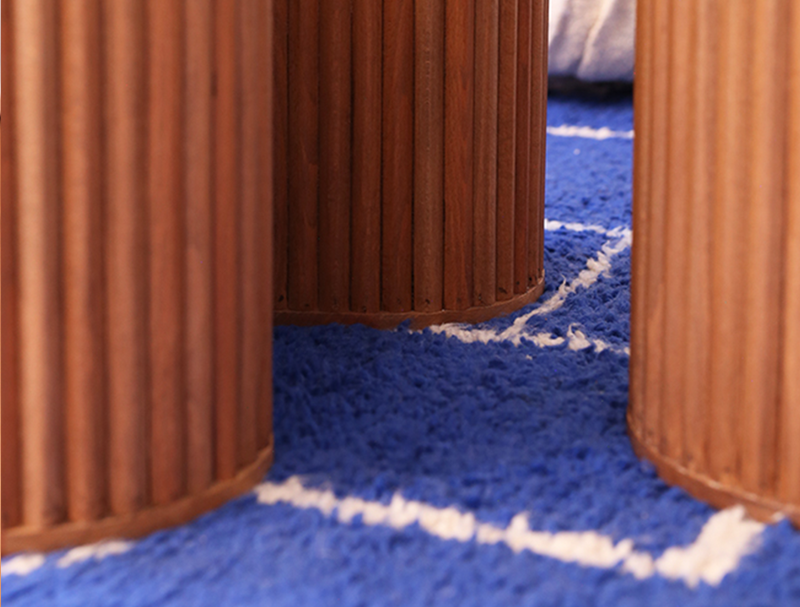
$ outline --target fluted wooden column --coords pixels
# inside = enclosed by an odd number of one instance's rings
[[[410,318],[416,327],[443,321],[480,321],[533,302],[543,291],[543,224],[547,46],[547,0],[276,0],[275,5],[275,209],[276,233],[275,286],[276,322],[285,323],[360,322],[379,327],[388,327]]]
[[[7,0],[2,3],[2,476],[2,551],[39,550],[115,536],[138,535],[187,520],[257,483],[272,460],[271,393],[272,256],[271,245],[271,5],[264,0]]]
[[[718,506],[742,501],[759,518],[781,511],[800,524],[800,8],[789,0],[699,0],[695,2],[640,0],[638,17],[635,128],[634,236],[631,380],[629,426],[637,453],[655,462],[662,476]]]

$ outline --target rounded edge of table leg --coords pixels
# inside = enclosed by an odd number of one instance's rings
[[[260,451],[255,461],[238,472],[235,477],[215,483],[202,492],[162,506],[154,506],[129,515],[110,517],[96,521],[71,522],[46,528],[35,528],[27,526],[14,527],[2,532],[2,555],[25,551],[30,552],[48,551],[87,544],[109,539],[133,539],[167,528],[186,523],[236,497],[240,496],[250,490],[262,479],[274,460],[274,438],[269,446]]]
[[[275,311],[275,325],[289,325],[308,326],[335,323],[347,325],[360,324],[379,329],[391,329],[406,321],[410,321],[410,328],[415,330],[438,324],[449,323],[478,323],[500,316],[509,314],[537,301],[545,289],[544,275],[540,280],[529,290],[510,299],[485,306],[476,306],[461,310],[442,310],[434,312],[378,312],[372,313],[280,310]]]
[[[705,475],[690,470],[678,462],[662,455],[638,435],[633,428],[629,413],[627,417],[629,438],[636,456],[653,464],[659,477],[668,484],[681,487],[694,497],[716,508],[725,508],[737,505],[743,505],[751,517],[762,522],[775,523],[782,517],[788,518],[795,526],[800,527],[800,508],[774,500],[762,497],[739,488],[725,485]]]

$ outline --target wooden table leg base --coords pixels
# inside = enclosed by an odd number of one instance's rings
[[[260,452],[256,460],[232,478],[215,483],[205,491],[162,506],[155,506],[126,516],[110,517],[99,521],[81,522],[71,522],[52,527],[40,528],[25,526],[14,527],[2,533],[2,555],[25,551],[47,551],[72,546],[91,543],[110,538],[134,538],[143,536],[158,530],[183,524],[203,514],[248,491],[261,480],[273,462],[275,445],[271,444]]]
[[[483,322],[495,317],[512,313],[536,301],[544,291],[545,286],[544,275],[538,283],[526,292],[507,300],[484,306],[475,306],[462,310],[442,310],[435,312],[381,312],[377,313],[300,311],[285,310],[275,311],[275,325],[291,325],[308,326],[331,323],[352,324],[362,324],[379,329],[390,329],[409,319],[410,328],[414,330],[437,324],[456,322],[473,323]]]
[[[648,445],[633,429],[629,414],[628,419],[629,435],[635,454],[640,458],[647,460],[655,465],[658,474],[667,484],[679,486],[696,498],[718,508],[725,508],[740,504],[744,506],[751,517],[764,522],[775,522],[782,516],[786,517],[796,526],[800,527],[800,508],[763,497],[736,487],[727,486],[707,476],[690,470],[679,463],[662,455],[654,448]]]

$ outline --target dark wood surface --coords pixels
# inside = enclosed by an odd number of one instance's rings
[[[309,6],[278,0],[276,35],[282,53],[286,41],[288,103],[275,110],[276,143],[289,159],[288,167],[276,161],[276,198],[289,217],[276,214],[276,261],[276,310],[291,311],[277,315],[278,323],[299,318],[304,311],[317,319],[349,319],[355,314],[395,318],[435,318],[441,311],[468,310],[529,293],[542,279],[547,40],[547,3],[540,0],[475,0],[432,2],[348,0],[340,3],[310,2]],[[277,84],[285,71],[277,67]]]

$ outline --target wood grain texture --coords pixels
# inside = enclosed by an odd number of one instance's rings
[[[184,33],[186,44],[186,107],[185,118],[186,140],[185,153],[186,231],[186,337],[185,341],[186,369],[187,488],[190,494],[201,491],[210,485],[214,476],[213,468],[214,336],[213,313],[213,196],[212,130],[213,100],[212,94],[214,49],[211,44],[213,29],[213,0],[194,0],[185,4],[186,23]]]
[[[661,475],[719,506],[739,501],[762,519],[779,510],[800,522],[800,451],[794,438],[800,430],[796,387],[797,299],[797,155],[791,136],[797,133],[800,102],[796,38],[800,21],[797,10],[787,0],[758,0],[754,2],[640,2],[637,59],[636,132],[634,174],[634,245],[631,374],[629,425],[637,452],[655,461]]]
[[[183,106],[183,42],[181,0],[150,0],[146,7],[148,35],[147,104],[146,192],[147,196],[149,299],[149,377],[151,456],[151,483],[153,500],[157,505],[173,501],[184,493],[186,473],[185,447],[184,354],[184,235],[183,132],[181,114]]]
[[[414,130],[413,125],[414,81],[414,0],[393,0],[384,3],[383,20],[383,75],[382,178],[383,182],[382,205],[381,292],[382,309],[392,312],[400,312],[412,309],[412,286],[413,244],[412,235]]]
[[[445,282],[444,289],[444,306],[448,309],[465,309],[473,305],[473,223],[474,101],[474,78],[475,0],[454,1],[448,0],[446,5],[445,74],[445,138],[444,197],[445,211],[444,232],[445,248],[444,265]]]
[[[216,473],[217,478],[230,479],[235,475],[238,458],[237,432],[239,421],[237,405],[240,395],[239,373],[240,363],[240,294],[239,241],[241,197],[238,157],[240,150],[240,135],[237,106],[241,93],[236,51],[239,38],[238,2],[234,0],[220,0],[215,17],[215,38],[214,42],[217,77],[214,114],[215,136],[215,214],[214,222],[215,322],[215,389],[217,405],[215,409],[215,439]]]
[[[433,311],[442,309],[444,236],[442,228],[444,208],[444,179],[443,174],[444,152],[444,25],[445,7],[443,2],[417,2],[415,8],[414,155],[414,232],[413,272],[414,276],[414,310]]]
[[[117,480],[109,485],[110,512],[119,515],[129,514],[144,506],[148,498],[147,481],[148,416],[146,406],[147,377],[146,362],[146,258],[142,253],[146,246],[143,181],[144,171],[144,67],[140,51],[144,35],[144,14],[140,2],[128,0],[110,4],[103,10],[106,30],[103,72],[105,78],[103,131],[105,135],[106,252],[105,256],[107,291],[109,434],[109,469],[117,474]]]
[[[546,136],[547,86],[546,79],[530,76],[531,91],[530,128],[530,155],[529,196],[531,201],[544,200],[546,154],[539,151],[545,149]],[[544,205],[528,203],[529,214],[527,288],[537,283],[543,270]],[[546,74],[548,53],[548,22],[547,18],[549,7],[548,0],[534,0],[534,8],[532,12],[531,57],[530,74]]]
[[[353,238],[351,245],[351,308],[355,311],[370,313],[380,311],[381,279],[381,220],[382,112],[382,5],[374,0],[353,0],[353,112],[352,209],[351,213]]]
[[[496,301],[521,301],[540,284],[543,276],[543,219],[547,44],[547,2],[541,0],[385,1],[350,0],[340,3],[324,0],[301,12],[299,2],[285,16],[278,10],[276,40],[287,40],[288,109],[273,112],[276,132],[289,132],[289,141],[276,137],[276,158],[289,157],[290,168],[286,223],[276,214],[276,259],[288,259],[288,284],[315,281],[318,291],[304,298],[290,288],[287,303],[281,300],[282,277],[275,280],[277,323],[308,322],[302,318],[349,322],[352,318],[383,327],[389,318],[433,319],[445,312],[484,305],[493,308]],[[316,165],[320,168],[314,239],[307,220]],[[343,275],[341,259],[349,255],[348,275]],[[301,176],[302,159],[313,160]],[[282,184],[277,183],[275,199],[283,197]]]
[[[272,55],[273,86],[272,121],[274,148],[285,152],[273,155],[273,185],[274,247],[274,268],[275,310],[287,308],[288,262],[288,238],[289,234],[288,169],[288,124],[289,99],[288,92],[288,34],[289,0],[273,0]]]
[[[514,293],[514,243],[516,218],[515,207],[517,124],[518,32],[519,0],[501,0],[499,22],[499,59],[498,78],[499,98],[508,101],[498,104],[497,166],[497,210],[496,214],[497,264],[496,268],[497,276],[496,300],[510,299]]]
[[[523,293],[527,287],[529,257],[528,252],[530,231],[529,226],[530,219],[529,208],[531,197],[531,176],[532,106],[531,102],[532,48],[532,14],[535,9],[535,0],[519,0],[518,35],[518,62],[516,99],[517,117],[515,172],[514,264],[514,293]]]
[[[65,516],[65,474],[61,463],[64,459],[63,378],[62,342],[63,338],[63,287],[61,279],[61,192],[59,186],[59,126],[57,80],[57,22],[56,5],[43,0],[15,4],[15,47],[13,53],[15,74],[26,75],[15,80],[9,93],[15,96],[16,145],[17,213],[19,279],[20,389],[23,520],[26,525],[43,526],[59,523]]]
[[[65,327],[65,350],[72,353],[65,361],[65,397],[69,518],[73,520],[93,520],[104,514],[106,461],[103,456],[106,424],[104,409],[106,398],[105,386],[104,325],[96,321],[96,310],[102,309],[104,295],[103,272],[102,141],[101,132],[92,125],[101,108],[100,29],[100,6],[97,0],[61,2],[62,71],[74,77],[62,80],[63,147],[72,152],[64,154],[63,167]]]
[[[14,123],[7,118],[13,114],[13,95],[7,94],[2,97],[2,115],[7,117],[0,134],[0,169],[2,173],[0,189],[0,287],[2,294],[0,301],[0,407],[2,411],[0,465],[2,469],[0,476],[0,492],[5,497],[0,502],[2,527],[11,527],[21,523],[21,482],[19,465],[20,457],[19,363],[18,356],[19,340],[18,279],[16,233],[16,197]],[[2,15],[2,56],[4,60],[2,72],[2,88],[8,92],[13,83],[14,63],[14,32],[11,26],[12,18],[11,3],[6,2],[1,5]]]
[[[351,40],[351,0],[320,0],[320,47],[326,51],[320,54],[320,131],[319,144],[324,153],[320,154],[319,233],[319,309],[333,311],[350,309],[350,288],[351,148],[352,123]]]
[[[288,114],[288,147],[286,151],[289,163],[289,179],[288,198],[291,211],[288,218],[288,300],[290,309],[311,310],[317,309],[318,261],[319,127],[319,0],[289,0],[288,37],[288,100],[290,110]]]
[[[496,231],[497,189],[498,76],[499,60],[499,0],[476,0],[475,85],[474,159],[473,220],[474,229],[473,248],[473,305],[491,305],[495,301],[497,282],[496,270],[497,258],[497,235]]]
[[[113,536],[140,534],[187,520],[256,483],[272,459],[271,405],[272,225],[272,6],[260,0],[122,0],[106,3],[100,0],[10,1],[3,3],[3,53],[13,69],[4,69],[2,188],[2,346],[3,552],[46,549]]]

